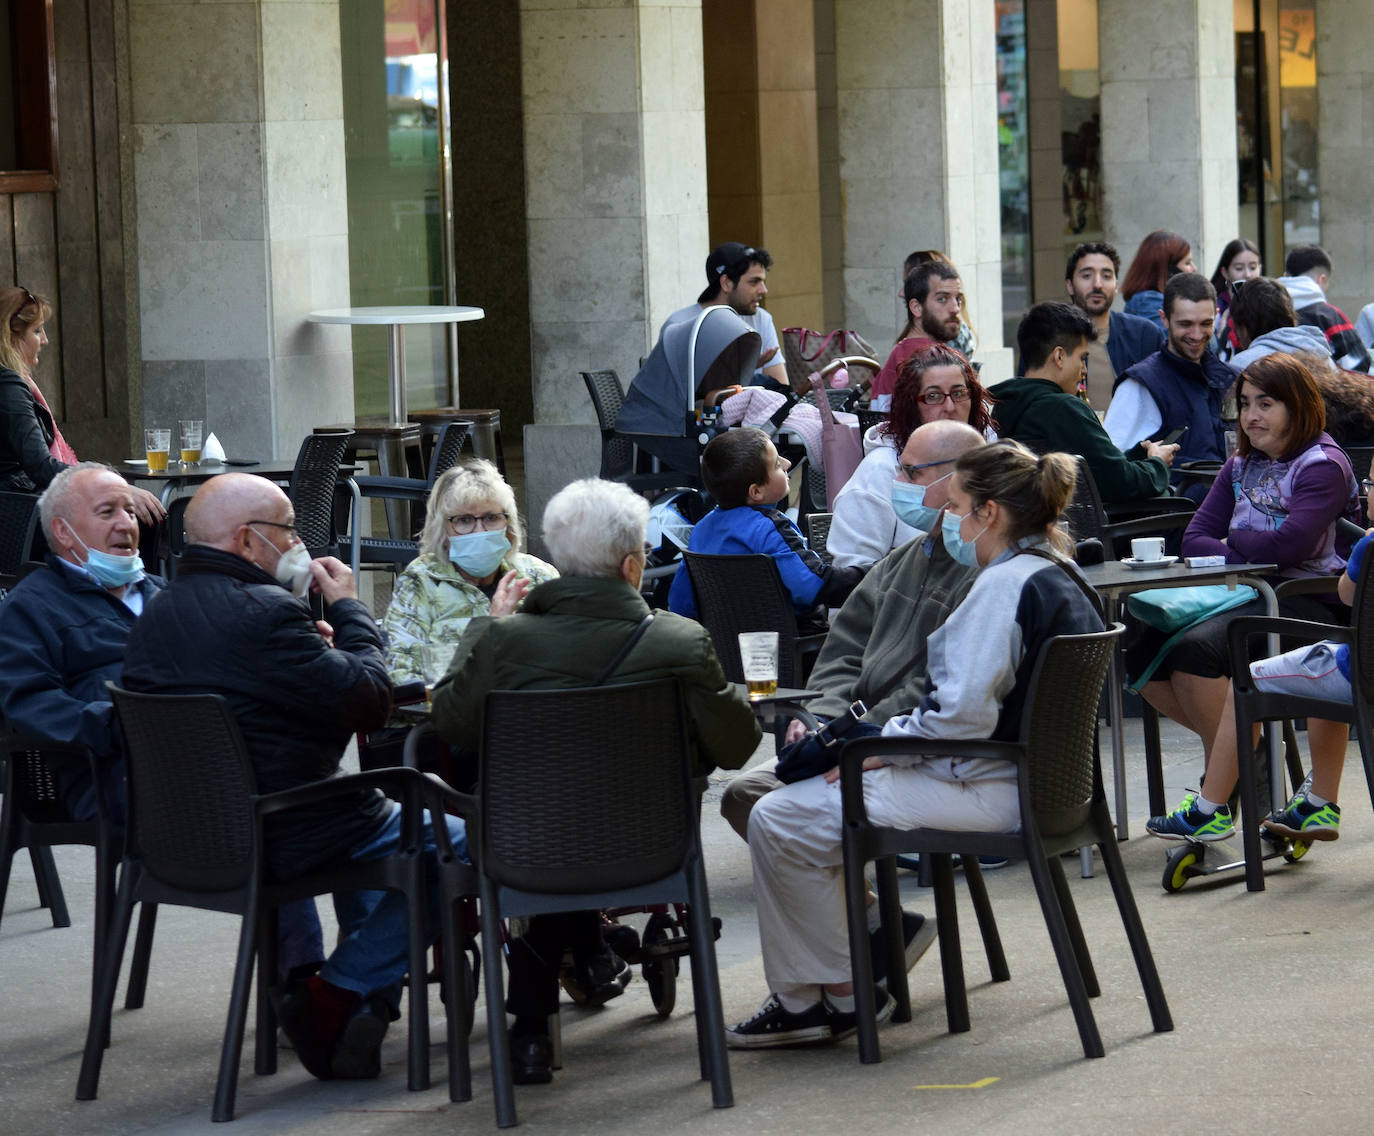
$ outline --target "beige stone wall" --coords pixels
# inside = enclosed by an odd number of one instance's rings
[[[255,0],[214,4],[128,0],[131,103],[127,111],[136,204],[143,403],[133,414],[150,425],[201,416],[232,453],[291,455],[313,424],[352,418],[352,364],[348,330],[305,323],[311,309],[348,305],[349,289],[338,7],[336,0]]]
[[[997,376],[1011,365],[1001,355],[1001,280],[994,15],[991,5],[971,5],[959,0],[842,0],[834,5],[839,163],[842,203],[844,321],[880,344],[890,344],[902,325],[898,301],[902,261],[914,248],[940,248],[960,267],[982,353],[997,358]]]
[[[1319,138],[1318,143],[1318,168],[1321,197],[1321,242],[1333,259],[1335,271],[1327,297],[1354,321],[1364,305],[1374,300],[1374,218],[1369,207],[1370,187],[1374,180],[1374,62],[1365,33],[1374,18],[1374,0],[1317,0],[1316,9]]]
[[[701,48],[700,2],[584,2],[575,9],[558,0],[525,0],[521,12],[521,37],[534,410],[539,423],[582,423],[596,420],[578,371],[613,367],[626,383],[650,348],[665,317],[700,292],[702,267],[708,246]]]
[[[1127,265],[1141,238],[1154,229],[1173,229],[1190,240],[1198,267],[1212,266],[1223,245],[1238,233],[1238,212],[1236,184],[1233,13],[1231,0],[1154,0],[1149,5],[1130,0],[1099,0],[1099,42],[1102,85],[1102,152],[1105,238],[1118,246]]]

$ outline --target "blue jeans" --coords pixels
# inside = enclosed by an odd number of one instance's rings
[[[342,940],[319,973],[330,984],[353,991],[363,997],[398,983],[408,969],[407,904],[403,893],[392,891],[353,891],[335,893],[334,902]],[[369,839],[349,853],[350,860],[367,861],[393,854],[399,846],[401,806],[393,802],[388,816]],[[426,853],[427,927],[436,928],[439,914],[437,881],[435,877],[433,818],[426,812],[423,846]],[[455,852],[467,859],[466,830],[462,819],[444,815]]]

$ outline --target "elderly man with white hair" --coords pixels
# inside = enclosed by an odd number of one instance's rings
[[[481,735],[484,700],[488,691],[585,686],[596,679],[651,613],[638,590],[644,569],[648,504],[623,484],[587,479],[570,484],[551,499],[544,514],[544,538],[560,577],[532,587],[520,611],[500,619],[474,618],[460,641],[449,672],[435,688],[432,699],[434,723],[441,737],[458,746],[475,750]],[[637,642],[608,680],[616,684],[674,677],[683,691],[694,775],[703,780],[714,767],[739,768],[753,755],[761,731],[743,695],[727,682],[706,630],[695,622],[666,612],[656,612]],[[545,1083],[552,1077],[548,1016],[557,1010],[558,963],[565,948],[589,950],[599,934],[596,911],[533,917],[522,937],[511,944],[507,1009],[516,1016],[510,1042],[516,1083]]]

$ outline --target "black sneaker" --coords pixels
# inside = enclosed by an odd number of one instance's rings
[[[363,1000],[348,1019],[331,1055],[330,1070],[335,1079],[377,1079],[381,1070],[381,1046],[391,1020],[391,1010],[384,999],[375,994]]]
[[[812,1044],[831,1041],[832,1037],[832,1015],[820,1001],[804,1011],[794,1014],[784,1008],[776,994],[770,994],[757,1012],[750,1018],[727,1028],[725,1032],[727,1046],[731,1048],[762,1048]]]
[[[510,1036],[510,1046],[512,1065],[512,1077],[515,1085],[548,1084],[553,1080],[552,1059],[552,1044],[547,1034],[530,1033]]]
[[[837,1010],[823,999],[822,1005],[828,1017],[832,1040],[841,1040],[857,1032],[857,1011],[847,1012]],[[875,992],[876,1020],[879,1025],[890,1019],[895,1009],[895,1000],[883,987],[877,986]]]
[[[905,951],[906,971],[910,971],[938,937],[935,919],[928,919],[922,914],[902,911],[902,928]],[[881,986],[885,986],[887,974],[887,954],[881,928],[875,928],[870,933],[869,942],[873,968],[874,980]]]
[[[288,987],[278,986],[270,991],[271,1000],[282,1032],[287,1036],[301,1063],[312,1076],[322,1080],[332,1079],[332,1048],[318,1039],[313,1019],[313,1004],[308,988],[301,986]]]
[[[576,1004],[594,1007],[600,1006],[623,993],[632,978],[632,969],[613,951],[606,947],[603,953],[581,962],[576,960],[560,969],[560,984]]]

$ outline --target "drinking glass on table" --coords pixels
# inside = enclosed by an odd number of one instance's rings
[[[198,465],[201,461],[203,433],[203,420],[181,420],[180,424],[181,450],[181,465]]]
[[[749,699],[758,700],[776,694],[778,683],[778,632],[743,632],[738,635],[742,668]]]
[[[171,428],[149,428],[144,430],[145,436],[145,449],[147,464],[149,472],[162,472],[167,471],[170,446]]]

